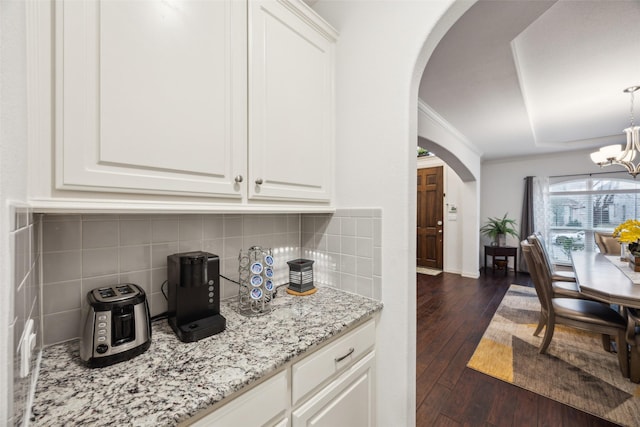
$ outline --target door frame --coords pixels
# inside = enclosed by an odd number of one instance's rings
[[[416,175],[418,169],[437,167],[443,167],[443,212],[443,229],[448,228],[447,219],[447,201],[448,172],[449,166],[441,159],[434,156],[417,157],[416,170]],[[447,244],[446,229],[443,233],[442,272],[447,271]],[[417,246],[416,248],[416,254],[414,254],[414,259],[417,254]],[[415,214],[417,215],[417,204]]]

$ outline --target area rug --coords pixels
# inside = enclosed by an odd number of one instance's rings
[[[417,267],[417,273],[421,274],[425,274],[435,276],[443,272],[442,271],[442,270],[433,269],[424,267]]]
[[[640,426],[640,386],[623,377],[620,373],[616,355],[603,350],[600,336],[557,325],[554,335],[546,355],[538,354],[538,348],[543,336],[535,337],[533,333],[537,325],[540,306],[534,288],[512,285],[507,292],[467,366],[475,370],[600,417],[625,426]]]

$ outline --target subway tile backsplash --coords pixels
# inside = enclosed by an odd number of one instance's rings
[[[93,288],[116,283],[132,282],[141,286],[147,293],[152,316],[166,311],[168,305],[161,291],[167,274],[167,256],[174,253],[196,250],[204,250],[219,255],[221,262],[221,274],[237,280],[237,258],[240,250],[259,245],[272,248],[278,254],[299,257],[299,240],[300,214],[276,215],[192,215],[45,215],[43,220],[42,239],[44,243],[42,256],[43,274],[43,303],[44,344],[48,345],[78,337],[82,309],[87,293]],[[237,296],[237,286],[222,279],[221,292],[223,298]],[[280,260],[280,268],[286,268],[287,259]]]
[[[13,301],[9,315],[10,321],[7,347],[9,352],[7,371],[9,382],[8,396],[12,399],[9,404],[9,419],[16,425],[21,425],[29,395],[36,363],[36,356],[42,345],[40,326],[40,269],[39,265],[41,216],[33,214],[28,207],[20,205],[11,205],[9,215],[11,219],[9,228],[11,263],[13,274],[12,294]],[[20,374],[20,352],[22,347],[26,345],[25,327],[29,319],[33,320],[34,328],[32,332],[36,334],[36,345],[30,360],[29,374],[23,378]]]
[[[42,308],[44,345],[49,345],[78,337],[81,312],[87,293],[93,288],[111,284],[129,282],[139,284],[147,294],[152,316],[166,311],[167,304],[161,290],[167,275],[167,255],[179,252],[202,250],[217,254],[221,259],[221,274],[237,280],[238,253],[254,245],[273,248],[276,261],[276,285],[288,282],[288,268],[286,261],[301,257],[314,260],[314,278],[316,282],[381,300],[380,243],[381,211],[377,209],[342,209],[333,214],[296,214],[114,215],[43,215],[42,227],[43,304]],[[235,284],[221,280],[221,298],[237,297],[237,288]]]
[[[382,212],[379,208],[338,209],[335,214],[311,215],[302,215],[302,233],[301,237],[303,256],[308,259],[314,259],[314,278],[320,282],[339,289],[371,298],[381,300],[381,259],[382,255],[381,236]]]

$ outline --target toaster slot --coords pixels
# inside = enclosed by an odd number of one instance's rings
[[[112,311],[112,345],[115,346],[121,345],[135,340],[135,330],[134,309],[134,305],[126,305],[116,308]]]
[[[116,295],[115,291],[110,287],[106,288],[104,288],[98,289],[99,295],[105,300],[112,298]]]
[[[125,295],[130,294],[135,292],[133,288],[132,290],[132,287],[128,285],[123,285],[121,286],[117,286],[116,289],[121,295]]]

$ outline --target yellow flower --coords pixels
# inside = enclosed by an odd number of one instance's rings
[[[618,226],[614,229],[613,233],[613,237],[617,237],[620,242],[627,243],[632,243],[640,240],[640,221],[633,219],[629,219]]]

